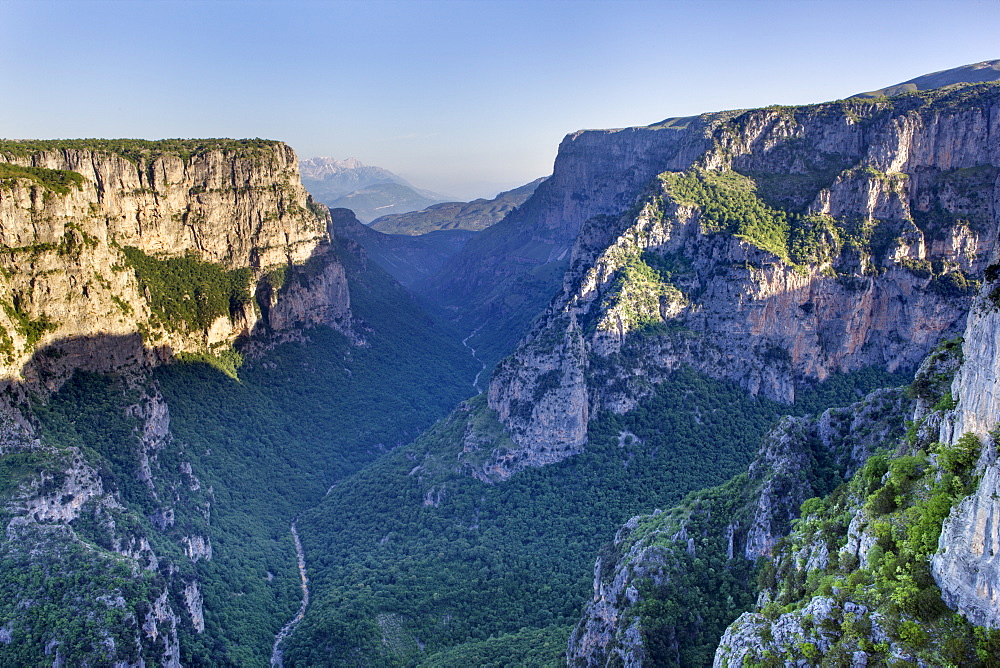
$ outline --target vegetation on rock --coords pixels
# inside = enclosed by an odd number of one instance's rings
[[[70,150],[89,151],[118,155],[134,163],[154,160],[165,155],[176,155],[186,162],[192,158],[216,151],[222,151],[235,158],[252,158],[267,155],[282,142],[260,139],[173,139],[155,140],[129,139],[65,139],[43,140],[0,140],[0,155],[11,157],[29,157],[41,152]]]
[[[74,171],[33,167],[26,167],[9,163],[0,163],[0,186],[9,187],[20,180],[27,180],[57,194],[66,195],[73,189],[80,190],[85,179],[82,175]]]
[[[138,248],[125,246],[122,250],[143,288],[148,290],[151,309],[161,326],[188,331],[207,330],[218,317],[233,316],[251,302],[250,287],[251,270],[247,268],[227,270],[220,265],[200,260],[194,253],[161,259],[148,255]]]

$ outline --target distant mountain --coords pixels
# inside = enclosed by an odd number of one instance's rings
[[[360,245],[371,260],[407,288],[412,289],[420,282],[437,271],[452,257],[460,251],[477,232],[460,229],[437,230],[417,236],[386,234],[361,223],[349,209],[331,209],[332,229],[336,238],[353,241]]]
[[[520,187],[501,193],[492,199],[477,199],[470,202],[447,202],[433,205],[422,210],[400,214],[383,215],[371,223],[371,227],[387,234],[420,235],[439,230],[462,230],[481,231],[500,221],[507,213],[524,203],[547,177],[542,177]]]
[[[302,182],[314,197],[321,201],[333,200],[376,184],[387,183],[395,183],[409,186],[405,179],[381,167],[366,165],[357,159],[352,157],[342,161],[326,157],[317,157],[306,160],[301,160],[299,164]]]
[[[423,195],[408,185],[392,182],[374,184],[338,198],[321,200],[331,208],[347,208],[352,210],[360,221],[367,224],[382,215],[390,213],[404,213],[422,209],[442,201]]]
[[[941,71],[917,77],[908,81],[881,89],[857,94],[852,97],[873,98],[885,96],[889,97],[908,92],[922,91],[960,83],[975,83],[1000,81],[1000,60],[991,60]]]
[[[366,224],[381,215],[411,212],[449,199],[431,191],[415,188],[404,179],[390,171],[380,167],[367,165],[352,157],[342,161],[326,157],[317,157],[299,162],[302,183],[315,199],[333,208],[348,208],[353,210],[359,219]]]

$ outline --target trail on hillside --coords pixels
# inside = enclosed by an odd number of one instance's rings
[[[481,369],[477,374],[472,384],[480,395],[483,391],[479,386],[479,380],[481,375],[486,368],[486,363],[477,356],[474,348],[468,344],[468,341],[478,333],[482,327],[482,324],[462,340],[462,345],[469,349],[474,359],[481,364]]]
[[[270,664],[273,667],[282,668],[283,652],[280,647],[281,642],[292,633],[295,627],[302,619],[309,601],[309,592],[304,553],[294,519],[290,528],[292,534],[297,555],[297,560],[303,594],[300,608],[296,614],[280,631],[277,635],[273,646]]]

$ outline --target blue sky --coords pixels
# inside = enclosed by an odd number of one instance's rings
[[[288,141],[301,156],[355,157],[400,173],[419,186],[469,198],[549,173],[560,139],[572,130],[647,124],[666,118],[722,109],[825,101],[899,82],[929,72],[1000,57],[1000,0],[934,1],[704,0],[700,2],[420,0],[402,2],[203,0],[0,0],[0,136],[12,138],[258,136]]]

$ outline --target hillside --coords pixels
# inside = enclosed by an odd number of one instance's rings
[[[961,82],[991,68],[992,61],[912,80],[945,87],[806,105],[712,113],[635,128],[579,131],[563,139],[552,176],[501,196],[382,220],[422,234],[386,234],[363,224],[353,210],[316,204],[300,180],[299,164],[318,180],[367,179],[357,161],[298,160],[289,146],[260,139],[0,141],[0,661],[4,665],[577,665],[581,666],[892,665],[996,665],[1000,642],[996,435],[1000,280],[1000,82]]]
[[[288,524],[300,512],[318,501],[333,482],[409,439],[469,393],[478,366],[449,330],[434,321],[388,276],[368,264],[361,250],[330,235],[327,210],[311,202],[298,181],[295,155],[280,142],[220,140],[151,142],[97,141],[3,142],[0,218],[9,269],[3,273],[5,352],[0,492],[3,638],[0,659],[5,665],[34,665],[46,658],[71,665],[129,663],[267,665],[275,635],[299,605],[298,573]]]
[[[858,94],[853,97],[867,98],[889,97],[910,92],[923,91],[963,83],[1000,82],[1000,60],[992,60],[954,68],[917,77],[902,83],[877,90]]]
[[[420,235],[439,230],[459,230],[480,231],[503,219],[507,214],[524,203],[545,178],[541,178],[515,189],[502,192],[492,199],[479,199],[468,202],[449,202],[433,205],[423,210],[409,213],[381,216],[370,223],[372,228],[388,234],[411,235]]]
[[[448,261],[458,253],[471,238],[475,236],[475,232],[459,229],[439,230],[419,235],[400,235],[383,233],[361,223],[349,209],[332,209],[331,214],[336,236],[354,241],[362,247],[371,260],[403,285],[412,290],[419,291],[422,282],[446,265]]]

